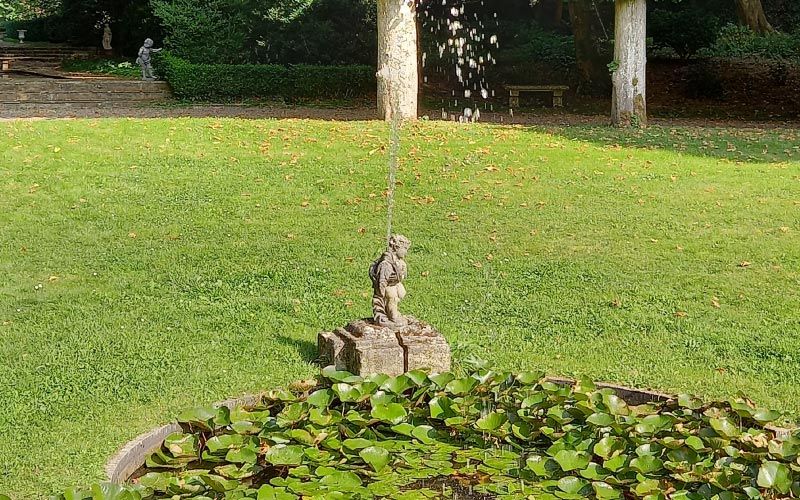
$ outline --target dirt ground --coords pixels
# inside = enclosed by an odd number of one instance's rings
[[[0,120],[19,119],[51,119],[128,117],[133,118],[204,117],[255,119],[307,119],[341,121],[372,120],[378,119],[377,112],[371,103],[365,102],[355,106],[341,107],[295,106],[275,104],[246,106],[225,104],[179,105],[175,104],[128,107],[119,107],[88,105],[38,105],[0,108]],[[585,114],[547,108],[529,108],[524,112],[516,112],[512,115],[507,112],[483,112],[479,122],[486,123],[553,126],[608,125],[611,119],[605,114]],[[718,119],[702,117],[651,117],[649,124],[667,126],[697,126],[710,127],[717,126],[749,128],[800,128],[800,121],[788,120],[750,120]],[[422,109],[420,115],[423,119],[442,120],[442,109]]]

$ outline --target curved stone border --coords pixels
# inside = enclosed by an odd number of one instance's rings
[[[159,449],[166,437],[172,433],[180,431],[181,427],[176,423],[171,423],[157,428],[139,436],[125,445],[106,465],[105,469],[108,481],[116,483],[122,483],[128,480],[132,474],[145,464],[146,458]],[[600,388],[610,388],[627,403],[634,406],[654,402],[665,402],[675,398],[675,396],[653,391],[643,390],[607,383],[595,383]],[[248,395],[238,398],[230,399],[214,404],[215,407],[224,406],[231,408],[254,405],[261,399],[262,395]],[[767,427],[780,439],[788,438],[793,430],[779,427]],[[576,381],[571,379],[556,377],[547,377],[547,381],[562,385],[572,385]]]
[[[159,449],[168,435],[181,430],[180,424],[172,423],[162,426],[140,435],[123,446],[117,454],[106,463],[105,469],[107,480],[114,483],[124,483],[140,468],[145,464],[146,458]],[[215,403],[214,407],[226,406],[230,408],[253,405],[259,402],[261,395],[247,395],[239,398],[234,398]]]

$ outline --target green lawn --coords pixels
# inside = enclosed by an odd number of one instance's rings
[[[367,264],[381,252],[385,229],[384,205],[386,128],[382,123],[189,119],[139,120],[4,121],[0,135],[0,474],[0,489],[18,499],[39,496],[102,477],[102,463],[130,438],[173,417],[180,408],[267,388],[314,375],[315,334],[369,313]],[[543,369],[552,374],[577,375],[645,387],[723,397],[742,391],[760,403],[800,415],[800,132],[656,127],[631,135],[605,128],[542,129],[430,122],[406,129],[395,227],[413,240],[405,311],[434,323],[450,340],[457,360],[476,355],[511,369]]]

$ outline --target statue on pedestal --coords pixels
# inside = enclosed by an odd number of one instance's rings
[[[108,52],[112,50],[112,44],[111,46],[112,36],[112,32],[109,24],[105,22],[103,29],[102,45],[104,50]]]
[[[406,295],[406,291],[402,281],[407,277],[407,266],[404,259],[411,245],[410,241],[402,235],[391,235],[387,250],[370,266],[369,273],[373,288],[372,306],[373,310],[373,320],[376,325],[383,327],[406,326],[408,321],[399,311],[398,307],[399,303]]]

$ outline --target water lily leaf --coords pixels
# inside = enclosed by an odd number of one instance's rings
[[[195,457],[199,455],[199,451],[198,436],[191,434],[186,434],[178,432],[168,435],[164,442],[164,445],[174,457]]]
[[[329,380],[333,382],[342,382],[346,380],[352,380],[356,376],[351,373],[344,371],[337,370],[334,365],[324,367],[321,372],[322,377]]]
[[[210,453],[217,454],[226,454],[229,449],[243,446],[245,441],[245,437],[237,434],[225,434],[212,437],[206,443],[206,448]]]
[[[622,453],[626,448],[625,440],[619,437],[611,436],[606,436],[596,443],[593,449],[593,452],[604,459],[608,460]]]
[[[582,451],[566,450],[561,450],[553,457],[561,467],[563,471],[567,472],[586,468],[590,461],[590,457],[588,453]]]
[[[388,379],[381,385],[381,389],[391,392],[395,394],[401,394],[415,385],[410,378],[405,375],[400,375],[395,377],[391,377]]]
[[[660,485],[658,480],[652,479],[647,479],[637,484],[634,488],[636,494],[641,497],[645,496],[649,494],[658,493],[662,489]]]
[[[762,498],[760,493],[759,490],[751,486],[748,486],[743,488],[744,493],[748,496],[746,497],[753,500],[759,500]]]
[[[373,418],[395,425],[399,424],[407,418],[407,412],[403,405],[398,403],[389,403],[391,404],[380,405],[373,407],[370,414]]]
[[[709,423],[714,430],[721,436],[728,438],[732,438],[740,436],[740,432],[736,425],[727,418],[710,418]]]
[[[391,430],[396,433],[402,435],[409,437],[413,437],[413,431],[415,427],[409,423],[401,423],[391,427]]]
[[[390,453],[384,448],[376,446],[371,446],[360,450],[359,455],[366,463],[370,465],[375,472],[380,472],[388,465],[390,458]]]
[[[585,395],[594,391],[597,389],[596,384],[590,379],[586,377],[579,377],[573,386],[574,393],[583,394]]]
[[[436,437],[436,432],[433,427],[426,425],[419,425],[421,426],[416,426],[412,432],[412,436],[417,439],[424,444],[432,444],[436,442],[435,435]]]
[[[371,446],[375,443],[367,439],[361,438],[355,438],[351,439],[347,439],[342,442],[344,447],[354,451],[366,448]]]
[[[56,500],[84,500],[93,498],[91,492],[72,487],[67,489],[59,496],[54,498]],[[12,500],[11,498],[5,495],[0,494],[0,500]]]
[[[234,479],[239,480],[251,477],[261,471],[263,469],[252,463],[246,463],[240,467],[236,464],[229,464],[222,466],[215,467],[213,470],[215,473],[228,479]]]
[[[298,496],[287,492],[284,488],[277,488],[271,485],[264,485],[259,488],[257,496],[257,500],[296,500]]]
[[[289,465],[294,466],[302,464],[304,457],[303,447],[298,445],[277,445],[270,448],[264,456],[265,459],[270,463],[277,466],[284,465]]]
[[[759,410],[754,411],[752,415],[753,419],[762,424],[772,422],[778,419],[782,413],[772,410],[757,409]]]
[[[603,462],[603,467],[613,472],[616,472],[623,468],[626,464],[629,457],[625,454],[621,454],[614,457]]]
[[[119,484],[105,482],[92,485],[91,490],[91,496],[92,500],[137,500],[141,499],[141,494],[128,488]]]
[[[187,410],[178,415],[177,420],[180,423],[189,425],[204,430],[210,431],[230,424],[230,410],[224,406],[218,408],[210,407],[198,407]]]
[[[430,414],[431,418],[443,420],[457,415],[452,409],[452,400],[445,396],[438,396],[431,399],[429,403]]]
[[[439,388],[445,388],[447,384],[455,379],[455,374],[448,372],[444,372],[439,374],[429,376],[429,380],[435,385]]]
[[[631,468],[645,475],[657,472],[663,469],[663,462],[654,456],[646,455],[645,456],[634,458],[630,463]]]
[[[516,379],[520,384],[528,386],[537,384],[541,380],[544,378],[545,374],[542,372],[522,372],[516,376]]]
[[[320,408],[324,408],[328,407],[330,403],[333,399],[334,395],[333,391],[329,389],[322,389],[314,392],[307,397],[306,401],[311,405]]]
[[[532,407],[537,406],[547,400],[547,396],[543,393],[540,392],[529,396],[523,399],[521,407],[524,408],[528,408]]]
[[[592,483],[592,487],[598,499],[616,499],[621,498],[621,492],[613,487],[607,483],[603,482],[596,482],[598,481]]]
[[[359,401],[362,395],[361,394],[357,387],[346,383],[337,383],[332,386],[332,390],[338,397],[341,401],[346,403],[351,402],[355,402]]]
[[[504,414],[496,412],[491,412],[477,420],[476,425],[477,428],[488,431],[492,431],[497,429],[501,427],[507,420],[507,418]]]
[[[586,480],[573,476],[566,476],[558,480],[557,484],[559,489],[564,492],[574,494],[579,494],[583,488],[589,484]]]
[[[674,419],[665,415],[648,415],[641,420],[640,423],[635,426],[635,431],[640,434],[656,434],[672,427],[674,423]]]
[[[288,435],[295,441],[301,444],[307,445],[311,445],[315,444],[315,438],[307,431],[303,429],[293,429],[288,431]]]
[[[687,408],[693,410],[700,409],[703,405],[703,401],[700,399],[694,396],[686,394],[680,394],[677,399],[679,407]]]
[[[350,471],[339,471],[325,476],[319,481],[320,485],[324,486],[333,491],[344,492],[350,492],[362,486],[362,482],[358,475]]]
[[[243,447],[245,448],[229,450],[225,457],[225,460],[232,463],[241,464],[245,463],[254,464],[257,462],[257,456],[256,451],[248,447]]]
[[[628,405],[619,397],[613,394],[604,394],[602,398],[603,404],[607,407],[609,412],[613,415],[628,415],[630,412]]]
[[[235,480],[229,480],[217,475],[209,474],[204,474],[197,477],[210,488],[216,492],[221,493],[236,489],[239,484],[239,482]]]
[[[606,470],[599,465],[593,462],[590,462],[585,469],[578,471],[582,478],[583,477],[590,480],[601,481],[609,476],[610,472]]]
[[[586,421],[589,423],[599,427],[607,427],[615,423],[615,420],[613,416],[607,413],[600,412],[596,412],[587,417]]]
[[[405,376],[409,378],[416,386],[423,386],[427,381],[428,375],[425,371],[421,370],[413,370],[406,373]]]
[[[783,494],[787,494],[790,490],[792,482],[790,469],[784,464],[774,461],[766,461],[760,466],[756,483],[761,487],[776,490]]]
[[[694,450],[699,451],[705,448],[705,444],[703,443],[702,439],[696,436],[690,436],[685,439],[685,444]]]
[[[476,379],[469,377],[470,378],[458,379],[453,380],[446,385],[445,390],[450,393],[454,395],[464,395],[469,394],[478,383]]]
[[[683,462],[693,464],[699,461],[699,456],[697,452],[693,449],[688,447],[682,447],[674,450],[670,450],[667,454],[668,459],[673,462]]]

